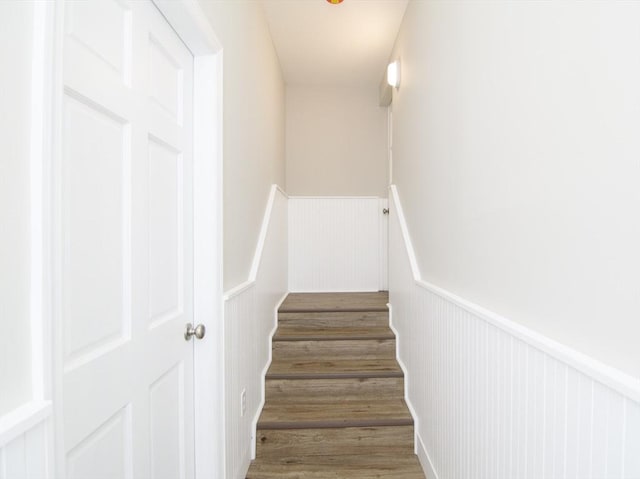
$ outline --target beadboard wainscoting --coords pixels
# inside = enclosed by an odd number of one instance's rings
[[[264,402],[264,377],[271,360],[271,339],[277,326],[277,310],[287,293],[287,197],[277,186],[273,185],[266,210],[249,280],[225,294],[224,316],[226,376],[225,380],[226,442],[226,477],[235,479],[245,477],[253,454],[257,419]],[[241,398],[245,390],[245,400]]]
[[[53,477],[52,470],[52,448],[53,450],[51,424],[52,408],[49,401],[33,401],[0,418],[0,479],[11,479],[15,478],[28,479],[47,479]]]
[[[375,197],[291,197],[289,201],[289,289],[293,292],[337,292],[386,290],[387,249],[386,244],[388,216],[383,214],[383,209],[387,207],[387,200]]]
[[[637,381],[513,322],[483,309],[420,279],[397,191],[392,186],[390,202],[393,213],[390,223],[390,302],[392,310],[392,325],[398,341],[398,356],[406,375],[406,397],[416,421],[416,451],[428,477],[444,479],[482,478],[491,479],[554,479],[558,478],[591,479],[617,478],[640,479],[640,388]]]

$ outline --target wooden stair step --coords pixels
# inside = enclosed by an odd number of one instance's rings
[[[318,428],[371,426],[400,426],[413,424],[411,416],[403,399],[387,400],[376,400],[363,401],[340,401],[332,403],[323,402],[299,404],[295,402],[272,402],[266,403],[258,422],[258,429],[285,429]]]
[[[273,358],[279,360],[289,359],[294,360],[300,358],[309,360],[318,358],[345,359],[351,358],[364,359],[395,359],[396,353],[396,346],[395,339],[368,339],[364,340],[340,339],[324,340],[274,341],[272,345]]]
[[[273,339],[275,341],[319,341],[335,339],[349,340],[372,339],[395,339],[395,336],[389,327],[387,322],[366,320],[361,320],[351,323],[335,321],[331,319],[326,319],[315,321],[290,321],[280,322]]]
[[[308,456],[284,458],[279,460],[265,460],[253,465],[247,475],[247,479],[329,479],[371,479],[375,478],[390,479],[425,479],[416,455],[411,454],[378,456],[369,454],[364,455],[318,456]]]
[[[297,329],[315,331],[320,330],[350,328],[366,329],[380,327],[388,327],[389,319],[388,311],[375,311],[349,312],[339,311],[337,312],[308,312],[304,313],[286,312],[280,312],[278,315],[278,325],[279,329]]]
[[[265,382],[265,400],[267,404],[272,401],[277,402],[288,401],[299,404],[312,403],[356,400],[374,397],[378,399],[402,399],[404,395],[404,381],[402,377],[380,378],[368,378],[315,379],[270,379]]]
[[[377,318],[363,318],[362,316],[372,313],[326,313],[341,315],[336,317],[330,317],[322,316],[314,319],[307,317],[296,319],[283,320],[279,319],[279,325],[273,340],[312,339],[336,338],[351,339],[391,339],[395,337],[388,325],[388,313],[375,313],[385,317]],[[317,315],[320,313],[308,313],[307,314]],[[303,313],[292,313],[297,315]]]
[[[388,311],[388,293],[384,292],[360,292],[356,293],[290,293],[280,307],[279,312],[303,312],[326,311]]]
[[[315,360],[295,359],[277,359],[274,354],[274,359],[266,375],[266,379],[283,379],[342,378],[368,378],[403,377],[403,373],[395,359],[319,359]]]
[[[390,456],[406,454],[413,451],[413,425],[405,426],[385,426],[307,429],[267,429],[258,431],[256,455],[258,459],[268,458],[281,460],[289,458],[308,456],[335,456],[364,454],[369,455],[386,455]]]
[[[404,382],[403,373],[397,361],[395,336],[389,327],[388,293],[291,293],[283,303],[278,314],[278,327],[272,341],[272,362],[266,375],[265,388],[265,403],[257,425],[256,456],[247,473],[247,479],[367,479],[380,478],[425,479],[417,456],[413,453],[414,437],[413,420],[404,399]]]

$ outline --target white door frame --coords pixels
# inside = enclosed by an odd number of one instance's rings
[[[225,477],[224,396],[224,352],[222,258],[222,100],[223,60],[222,46],[200,6],[196,0],[152,0],[194,56],[194,324],[202,323],[208,328],[205,338],[195,344],[195,469],[197,478]]]
[[[195,473],[197,478],[225,477],[224,396],[224,353],[222,263],[222,81],[223,56],[222,46],[201,8],[196,0],[152,0],[153,2],[194,56],[194,322],[206,325],[207,333],[204,339],[195,344]],[[51,46],[55,44],[50,74],[52,79],[51,118],[52,147],[51,156],[54,164],[59,164],[61,156],[62,107],[62,43],[64,23],[64,0],[57,0],[53,17],[53,31],[47,31]],[[45,341],[43,348],[45,358],[50,346],[53,350],[53,399],[55,412],[54,435],[56,444],[54,457],[56,477],[62,477],[64,470],[61,393],[62,377],[61,357],[60,318],[54,313],[45,315],[44,330],[50,325],[53,332],[51,342]],[[47,169],[42,182],[44,197],[48,196],[58,182],[55,172]],[[50,243],[55,243],[52,218],[46,217],[43,222],[48,253],[51,254]],[[45,289],[54,293],[58,286],[55,278],[46,276]],[[53,271],[60,270],[54,264]]]

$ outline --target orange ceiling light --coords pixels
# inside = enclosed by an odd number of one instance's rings
[[[335,5],[339,4],[343,2],[343,0],[325,0],[329,3]]]

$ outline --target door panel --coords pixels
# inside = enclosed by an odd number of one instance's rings
[[[193,57],[150,1],[103,0],[65,3],[64,86],[59,228],[61,293],[59,298],[63,343],[63,423],[66,464],[68,477],[146,477],[190,478],[194,475],[193,376],[193,343],[183,340],[184,324],[193,321],[192,112]]]
[[[150,281],[149,296],[150,322],[155,326],[167,319],[174,318],[182,313],[184,283],[182,274],[184,261],[182,231],[178,226],[184,223],[182,211],[183,199],[183,190],[181,176],[183,169],[182,157],[178,152],[150,137],[148,149],[149,193],[149,261]]]
[[[69,367],[85,358],[92,357],[128,337],[130,328],[130,296],[126,294],[130,272],[130,244],[125,235],[128,228],[126,219],[130,216],[130,203],[125,196],[130,172],[130,146],[128,125],[110,112],[93,104],[87,99],[67,93],[64,103],[64,130],[72,132],[65,143],[63,158],[63,219],[65,254],[64,273],[65,295],[63,299],[63,312],[65,336],[65,366]]]
[[[150,408],[151,450],[151,460],[152,478],[180,479],[184,478],[185,468],[183,463],[185,442],[183,425],[184,421],[184,364],[180,363],[165,373],[151,385],[149,397]],[[180,431],[179,435],[174,433]]]
[[[82,71],[87,63],[91,65],[92,74],[99,75],[102,82],[109,82],[131,85],[132,49],[131,39],[132,31],[132,13],[127,3],[113,0],[97,1],[70,1],[65,4],[65,45],[66,53],[81,61],[81,63],[68,63],[64,66],[78,74]]]
[[[67,469],[69,479],[98,479],[129,478],[133,477],[133,472],[131,451],[131,409],[127,406],[119,411],[105,422],[68,454]]]
[[[158,39],[150,34],[149,39],[150,65],[150,96],[164,112],[167,116],[177,124],[182,125],[183,117],[182,100],[184,92],[183,83],[183,73],[178,59],[171,53],[166,50]]]

